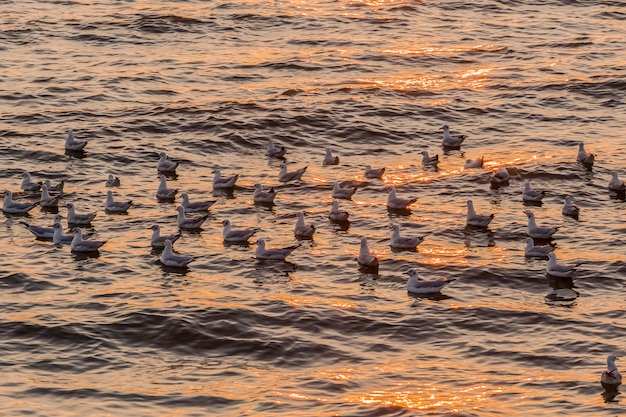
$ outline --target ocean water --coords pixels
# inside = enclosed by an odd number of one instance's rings
[[[59,214],[70,201],[79,212],[98,211],[88,232],[107,243],[96,254],[84,255],[36,238],[21,224],[50,225],[54,214],[36,207],[25,216],[5,214],[0,220],[0,346],[2,370],[0,401],[3,416],[575,416],[625,416],[623,397],[606,397],[599,382],[608,354],[622,356],[626,346],[626,201],[607,189],[613,170],[626,179],[626,4],[622,1],[266,1],[53,1],[3,0],[0,33],[0,171],[3,189],[14,191],[17,201],[36,201],[39,195],[19,192],[24,170],[36,180],[66,181]],[[196,258],[185,271],[163,267],[150,244],[150,225],[159,224],[165,233],[176,233],[176,205],[156,200],[158,152],[181,163],[167,183],[193,200],[216,200],[201,231],[183,232],[174,249]],[[572,279],[555,279],[545,275],[546,260],[524,257],[528,208],[541,224],[560,227],[552,240],[560,263],[581,263]],[[422,277],[456,279],[438,295],[418,296],[406,292],[407,269],[416,268]],[[328,218],[334,182],[358,186],[352,200],[340,200],[340,207],[350,212],[350,224],[334,224]],[[121,186],[112,189],[116,198],[135,202],[126,216],[104,211],[107,175],[120,176]],[[256,237],[273,247],[300,245],[284,262],[255,260]],[[224,218],[236,228],[258,227],[249,245],[227,245],[221,237]],[[399,223],[403,235],[426,235],[415,252],[390,249],[391,224]],[[466,200],[472,199],[478,212],[496,214],[488,230],[465,227]],[[360,270],[356,258],[363,235],[380,261],[378,272]],[[409,213],[389,212],[385,203],[392,184],[401,196],[418,198]],[[313,240],[296,241],[293,231],[298,210],[317,228]],[[548,192],[541,206],[527,206],[520,197],[525,180]],[[273,207],[255,206],[252,194],[255,182],[278,191]],[[440,127],[468,136],[460,150],[442,149]],[[213,190],[213,170],[240,175],[234,190]],[[283,184],[276,179],[282,161],[291,169],[308,167],[301,181]],[[64,141],[68,130],[89,142],[83,154],[64,152]],[[489,174],[504,165],[512,176],[508,186],[491,188]],[[579,142],[597,156],[592,170],[575,162]],[[566,194],[582,209],[578,220],[560,214]],[[269,138],[288,149],[284,160],[265,156]],[[382,180],[363,178],[364,166],[387,167]],[[438,169],[422,167],[421,151],[440,155]],[[322,166],[325,146],[341,159],[338,166]],[[463,169],[464,160],[484,156],[484,168]]]

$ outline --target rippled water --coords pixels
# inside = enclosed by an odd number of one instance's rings
[[[82,256],[33,237],[19,222],[49,225],[54,214],[36,208],[26,217],[5,215],[2,220],[0,271],[3,416],[291,415],[590,416],[626,414],[620,395],[606,403],[598,380],[608,354],[622,355],[626,343],[624,198],[607,191],[611,170],[626,176],[625,101],[626,81],[626,3],[619,1],[338,1],[208,2],[176,1],[3,1],[0,31],[0,169],[3,189],[19,191],[23,170],[38,180],[66,181],[62,203],[73,202],[79,211],[99,211],[90,231],[107,242],[97,256]],[[168,184],[196,199],[217,199],[201,232],[184,232],[174,248],[197,258],[186,272],[163,268],[149,243],[150,226],[158,222],[167,234],[176,231],[176,202],[158,202],[156,162],[161,150],[182,164]],[[270,246],[294,245],[293,227],[299,210],[318,230],[284,262],[255,260],[255,245],[224,245],[221,220],[229,218],[235,227],[258,227]],[[532,208],[540,223],[560,227],[554,240],[559,261],[582,263],[572,281],[548,279],[544,260],[526,259],[523,252],[527,209]],[[413,266],[427,279],[445,275],[457,279],[438,296],[418,297],[406,293],[406,271]],[[329,223],[330,191],[335,180],[359,185],[354,198],[339,204],[352,215],[349,226]],[[269,137],[286,148],[290,170],[309,165],[301,183],[278,184],[279,161],[264,156]],[[115,196],[135,201],[127,216],[104,213],[105,181],[109,172],[122,178]],[[427,235],[416,252],[390,250],[390,225],[396,222],[405,234]],[[466,200],[473,199],[478,211],[496,214],[488,231],[465,228]],[[380,259],[379,274],[361,272],[355,260],[362,235]],[[391,213],[386,209],[387,189],[394,184],[402,196],[418,198],[410,215]],[[278,190],[275,207],[254,206],[251,189],[258,182]],[[524,180],[548,192],[542,207],[526,207],[520,198]],[[233,193],[212,191],[213,169],[241,176]],[[440,126],[468,136],[461,150],[443,151]],[[83,156],[64,153],[66,130],[90,141]],[[490,171],[504,165],[512,175],[511,185],[494,190],[489,183]],[[579,141],[598,156],[592,171],[575,162]],[[561,206],[567,193],[581,209],[579,221],[561,215]],[[438,171],[421,167],[422,150],[441,155]],[[363,178],[364,165],[388,168],[382,181]],[[339,166],[321,166],[326,145],[341,158]],[[554,300],[553,290],[566,287],[579,294],[568,302]],[[487,161],[483,169],[462,170],[464,160],[481,156]]]

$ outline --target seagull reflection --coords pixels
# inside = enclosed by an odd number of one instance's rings
[[[466,248],[477,247],[490,247],[495,246],[495,238],[494,234],[490,229],[486,228],[480,228],[475,226],[467,225],[463,228],[464,241]]]
[[[578,292],[572,289],[568,288],[557,288],[548,293],[544,298],[547,304],[554,306],[569,307],[573,305],[579,296]]]
[[[452,297],[448,295],[438,292],[440,293],[419,293],[407,292],[407,295],[417,300],[422,299],[429,299],[435,301],[440,301],[445,300],[452,299]]]
[[[618,394],[619,396],[620,392],[616,389],[607,389],[601,393],[602,398],[603,398],[606,403],[613,402],[617,402],[619,401],[615,399]]]

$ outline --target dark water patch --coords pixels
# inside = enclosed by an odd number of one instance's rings
[[[30,292],[31,291],[43,291],[62,287],[48,281],[36,279],[24,273],[15,273],[0,278],[0,289],[9,290],[14,290]]]
[[[136,19],[131,25],[133,28],[143,32],[160,34],[165,33],[177,32],[182,33],[201,33],[201,26],[208,24],[206,21],[198,19],[175,15],[143,15],[136,18]]]
[[[36,324],[20,322],[0,322],[0,328],[5,335],[17,339],[21,339],[32,340],[48,344],[59,348],[62,346],[66,348],[84,348],[88,346],[94,347],[103,347],[114,348],[112,343],[91,335],[92,329],[79,324],[67,324],[55,326],[47,326],[40,324]]]

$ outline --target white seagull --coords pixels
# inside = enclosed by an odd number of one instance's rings
[[[42,239],[49,240],[53,238],[54,230],[53,226],[58,223],[59,224],[61,223],[62,215],[57,213],[54,218],[54,222],[52,227],[49,227],[33,225],[21,221],[20,223],[25,226],[27,230],[33,234],[37,239]]]
[[[297,214],[297,220],[295,225],[294,234],[297,239],[312,239],[316,229],[314,225],[311,224],[306,226],[303,212],[299,211]]]
[[[472,200],[467,200],[467,217],[466,224],[470,226],[479,227],[488,227],[491,222],[495,216],[493,213],[489,215],[477,214],[474,208]]]
[[[536,222],[534,214],[529,209],[524,212],[528,216],[527,235],[535,239],[540,239],[547,240],[551,239],[553,234],[558,230],[558,227],[538,226]]]
[[[565,197],[565,202],[562,208],[562,214],[566,216],[572,217],[576,219],[578,219],[580,211],[579,207],[574,204],[573,205],[572,199],[569,195]]]
[[[84,240],[82,235],[82,231],[79,227],[75,227],[74,230],[75,234],[71,242],[71,250],[75,252],[93,252],[98,251],[100,247],[104,245],[107,241]]]
[[[286,150],[284,146],[278,146],[274,145],[272,139],[269,139],[266,154],[267,156],[277,158],[283,158],[286,153]]]
[[[46,179],[44,182],[50,194],[62,194],[64,189],[65,182],[62,180],[57,184],[53,186],[50,180]]]
[[[179,233],[177,234],[161,235],[161,227],[157,224],[153,224],[150,228],[153,232],[151,238],[151,247],[158,249],[164,248],[166,239],[173,243],[180,238],[181,234]]]
[[[575,264],[558,264],[557,261],[556,254],[553,252],[549,252],[547,255],[549,259],[546,265],[546,270],[547,274],[556,277],[567,278],[571,277],[574,273],[577,266],[581,265],[581,263]]]
[[[537,203],[542,201],[546,193],[545,191],[541,190],[536,190],[531,187],[530,180],[526,180],[524,184],[524,189],[522,195],[523,201],[528,202],[533,202]]]
[[[67,220],[69,225],[89,225],[93,220],[96,216],[96,212],[87,213],[81,214],[75,212],[75,207],[73,203],[66,203],[66,207],[68,210],[68,215]]]
[[[339,163],[339,157],[337,156],[333,156],[332,153],[331,148],[327,147],[325,149],[325,156],[323,160],[323,164],[324,166],[331,165],[338,165]]]
[[[107,193],[107,197],[105,205],[105,210],[111,213],[126,213],[130,207],[133,203],[132,200],[124,201],[115,201],[111,189]]]
[[[35,202],[21,203],[14,201],[12,197],[12,192],[9,190],[5,190],[4,193],[3,210],[5,213],[16,214],[23,214],[27,213],[35,207],[41,203],[39,201]]]
[[[443,288],[455,280],[444,277],[436,280],[420,280],[417,270],[411,269],[405,273],[409,275],[407,283],[407,291],[411,293],[422,294],[435,293],[439,293]]]
[[[277,193],[273,187],[268,191],[264,191],[260,183],[257,183],[253,186],[255,187],[253,199],[255,204],[273,204],[275,197]]]
[[[493,187],[497,187],[505,185],[508,185],[510,180],[510,176],[506,168],[507,167],[499,167],[498,169],[493,171],[490,176],[490,182]]]
[[[202,201],[190,202],[189,197],[187,193],[181,193],[182,200],[181,204],[185,210],[186,213],[199,212],[203,212],[208,210],[212,206],[216,203],[216,200],[210,200]]]
[[[281,182],[297,181],[301,180],[302,175],[303,175],[308,167],[306,166],[302,168],[298,169],[294,171],[287,171],[287,164],[282,162],[278,176],[278,180]]]
[[[374,269],[378,269],[379,265],[379,261],[377,257],[372,253],[371,253],[367,243],[367,237],[361,237],[360,242],[360,247],[359,254],[357,258],[358,264],[362,267]]]
[[[66,139],[65,145],[65,149],[69,151],[83,151],[88,142],[89,141],[83,140],[78,140],[74,139],[74,134],[72,130],[68,130],[68,135]]]
[[[584,148],[584,143],[580,141],[577,156],[577,161],[588,167],[592,167],[595,160],[595,155],[590,153],[587,153]]]
[[[157,189],[156,195],[158,200],[174,200],[177,193],[179,189],[173,188],[168,188],[167,183],[167,178],[163,174],[159,176],[160,181],[159,185]]]
[[[350,200],[357,190],[357,187],[343,187],[338,183],[340,182],[335,182],[333,186],[332,195],[333,198]]]
[[[177,210],[178,213],[177,218],[177,224],[180,229],[192,230],[199,229],[204,222],[208,219],[209,215],[205,215],[200,217],[186,217],[184,207],[178,205]]]
[[[460,149],[461,145],[467,137],[465,135],[455,136],[450,135],[448,124],[442,126],[443,133],[442,146],[445,148]]]
[[[609,189],[613,191],[620,192],[625,192],[626,188],[624,181],[619,179],[618,177],[618,173],[615,171],[612,172],[612,177],[609,183]]]
[[[340,222],[344,222],[348,221],[349,215],[350,214],[346,211],[342,210],[339,209],[339,204],[338,200],[334,199],[333,199],[331,208],[329,214],[329,218],[331,221]]]
[[[607,358],[607,369],[602,372],[600,381],[602,386],[605,390],[616,390],[622,382],[622,377],[615,363],[618,358],[614,355],[609,355]]]
[[[392,248],[401,249],[414,249],[423,242],[425,236],[406,237],[400,236],[400,228],[398,224],[392,224],[391,246]]]
[[[54,230],[52,240],[54,244],[59,245],[64,245],[71,244],[74,238],[74,234],[64,234],[62,226],[59,222],[52,225]]]
[[[414,198],[409,199],[397,197],[395,187],[391,185],[387,200],[387,206],[389,209],[404,210],[409,210],[410,206],[418,200]]]
[[[384,167],[379,168],[375,169],[373,168],[369,165],[366,165],[364,171],[364,175],[366,178],[373,179],[377,178],[379,179],[384,175],[386,168]]]
[[[550,245],[535,245],[534,241],[532,237],[526,237],[526,245],[524,251],[525,257],[532,258],[546,258],[550,252],[554,251],[554,246]]]
[[[478,168],[482,167],[484,162],[484,157],[479,157],[473,160],[471,159],[467,159],[464,164],[464,169]]]
[[[259,230],[255,228],[251,228],[235,230],[231,229],[231,224],[230,220],[226,219],[222,221],[223,227],[223,241],[230,243],[247,243],[250,238]]]
[[[21,188],[23,191],[30,192],[36,192],[40,190],[42,185],[41,181],[37,182],[33,182],[29,173],[27,172],[23,172],[23,179],[21,184]]]
[[[48,191],[48,187],[44,184],[42,187],[42,191],[40,199],[40,203],[41,207],[48,208],[57,208],[58,206],[59,200],[59,196],[50,196],[50,195]]]
[[[257,247],[255,253],[256,259],[277,260],[285,260],[287,256],[293,252],[299,246],[297,245],[281,248],[272,248],[266,249],[264,239],[259,239],[256,241]]]
[[[432,166],[436,167],[437,166],[439,162],[439,158],[438,154],[437,154],[433,156],[429,156],[429,153],[426,151],[422,151],[422,165],[425,166]]]
[[[119,177],[117,177],[109,173],[108,178],[105,184],[106,187],[115,187],[120,186],[121,183]]]
[[[231,176],[222,177],[220,169],[214,169],[213,189],[228,188],[233,188],[238,178],[239,174],[235,174]]]
[[[164,240],[164,249],[160,256],[160,262],[164,265],[169,267],[180,268],[186,268],[188,264],[194,261],[194,257],[190,256],[183,255],[175,253],[172,248],[172,242],[169,240]]]
[[[160,152],[160,157],[157,163],[157,170],[160,172],[175,172],[179,164],[179,162],[171,161],[173,160],[168,159],[167,154],[164,152]]]

